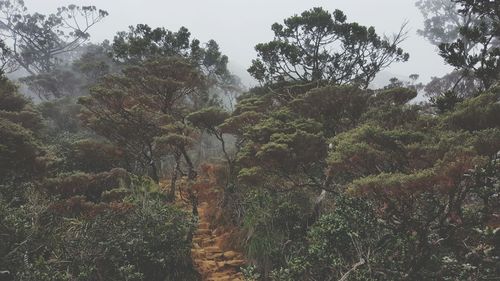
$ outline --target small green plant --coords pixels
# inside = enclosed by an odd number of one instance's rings
[[[241,269],[244,276],[245,281],[258,281],[261,276],[258,272],[256,266],[254,265],[249,265]]]

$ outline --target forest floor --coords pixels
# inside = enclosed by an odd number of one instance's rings
[[[246,264],[243,254],[237,251],[229,249],[227,245],[231,244],[229,240],[232,234],[230,230],[214,224],[214,210],[218,210],[218,195],[219,193],[214,184],[205,182],[205,184],[194,184],[193,189],[196,193],[198,200],[198,206],[197,210],[199,215],[198,226],[193,236],[191,254],[194,266],[201,276],[201,281],[244,281],[243,275],[239,269]],[[183,202],[184,208],[191,210],[191,205],[187,204],[187,196],[183,196],[184,199],[178,198]],[[182,183],[181,186],[186,186]]]

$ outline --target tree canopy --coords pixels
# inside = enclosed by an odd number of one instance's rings
[[[32,75],[50,71],[60,63],[62,55],[69,53],[88,41],[90,36],[89,31],[92,27],[109,14],[106,11],[98,9],[94,6],[84,6],[70,5],[58,8],[57,12],[47,15],[36,13],[30,14],[24,4],[23,0],[6,0],[0,2],[0,11],[1,15],[0,28],[4,31],[0,37],[9,47],[9,57],[11,61],[16,62],[13,65],[14,69],[20,67]]]
[[[394,62],[407,61],[410,56],[399,46],[406,36],[406,32],[403,25],[400,31],[391,38],[381,37],[376,33],[374,27],[366,27],[356,23],[347,23],[347,17],[340,9],[331,13],[321,8],[314,8],[299,14],[285,19],[283,24],[276,23],[271,26],[275,37],[273,41],[256,45],[257,57],[248,70],[253,77],[263,83],[269,83],[281,81],[316,82],[323,81],[336,85],[351,84],[358,84],[365,89],[374,78],[376,74]]]
[[[499,41],[500,31],[500,5],[495,1],[475,1],[461,0],[457,2],[460,8],[459,13],[466,18],[476,18],[476,20],[467,25],[460,27],[459,32],[459,38],[452,42],[444,42],[439,45],[440,53],[447,63],[458,69],[469,71],[482,82],[482,86],[485,90],[491,88],[499,78],[500,68],[500,45]]]

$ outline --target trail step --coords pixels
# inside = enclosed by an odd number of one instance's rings
[[[203,195],[199,195],[200,201],[198,205],[199,222],[192,240],[192,245],[191,254],[194,266],[200,274],[203,281],[244,281],[243,275],[240,271],[240,267],[245,266],[245,261],[242,254],[235,251],[223,251],[219,246],[231,236],[222,229],[213,228],[206,217],[210,206],[206,199]],[[215,194],[213,189],[209,188],[207,192],[212,192],[212,195]],[[215,200],[209,200],[215,204]],[[187,210],[190,206],[185,205]]]
[[[213,232],[209,229],[198,229],[195,231],[195,235],[211,235],[212,233]]]

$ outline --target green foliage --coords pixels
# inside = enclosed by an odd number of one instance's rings
[[[446,91],[441,94],[435,97],[431,98],[431,100],[438,110],[439,113],[444,113],[449,111],[453,109],[459,103],[463,101],[463,99],[457,96],[454,92],[450,91]]]
[[[38,113],[32,107],[31,103],[17,93],[17,88],[9,81],[5,78],[0,78],[0,134],[1,138],[0,149],[0,185],[4,184],[10,181],[28,181],[43,172],[49,161],[46,157],[46,152],[41,145],[39,136],[42,126],[42,120]]]
[[[288,259],[292,257],[296,246],[300,246],[301,240],[305,234],[308,215],[310,207],[310,203],[305,194],[298,192],[294,192],[282,194],[278,194],[263,190],[255,189],[248,192],[245,197],[244,205],[247,215],[244,220],[244,227],[250,235],[246,246],[247,256],[252,259],[263,273],[266,277],[272,269],[285,264]]]
[[[353,87],[321,87],[310,89],[276,84],[269,90],[257,89],[244,96],[230,118],[225,123],[239,138],[242,144],[237,156],[239,184],[247,190],[247,200],[260,203],[253,207],[245,206],[244,221],[251,239],[247,243],[248,251],[264,280],[326,280],[330,278],[356,280],[447,280],[470,279],[485,280],[494,273],[493,266],[498,260],[491,256],[495,239],[490,225],[499,226],[490,215],[498,213],[498,206],[490,206],[490,197],[497,193],[497,185],[487,184],[475,176],[477,169],[495,174],[498,170],[487,163],[500,150],[496,111],[499,104],[495,89],[448,107],[443,115],[429,114],[425,105],[409,105],[417,93],[413,87],[409,89],[394,87],[376,91],[366,91]],[[285,196],[298,192],[305,195],[312,204],[300,211],[309,215],[299,218],[289,218],[288,221],[302,221],[307,226],[296,230],[280,229],[273,217],[273,210],[285,205],[284,201],[274,202],[275,194],[291,203]],[[488,250],[478,255],[472,253],[483,243]],[[258,225],[267,225],[271,231],[258,232]],[[474,246],[464,246],[462,242],[468,237]],[[275,246],[287,240],[285,249]],[[482,185],[488,192],[478,195]]]
[[[236,161],[243,168],[260,167],[264,173],[259,177],[270,186],[276,185],[273,187],[288,186],[283,182],[276,182],[272,180],[279,179],[274,175],[282,175],[300,173],[313,173],[319,169],[321,164],[320,161],[326,157],[326,150],[327,146],[325,140],[320,131],[322,126],[313,120],[300,118],[286,110],[274,112],[271,116],[262,120],[248,129],[244,136],[247,141]],[[239,179],[256,179],[256,177],[249,177],[245,171],[252,171],[242,169],[239,175]]]
[[[356,177],[384,171],[388,172],[401,170],[405,170],[406,165],[410,164],[403,153],[405,145],[410,145],[414,143],[422,141],[423,135],[416,132],[404,130],[383,130],[381,127],[367,124],[359,127],[335,137],[332,142],[333,150],[330,154],[328,160],[333,174],[339,182],[348,181]]]
[[[242,268],[242,272],[246,281],[256,281],[260,278],[260,274],[257,272],[256,271],[256,267],[252,265]]]
[[[500,125],[500,114],[499,93],[500,89],[496,88],[491,91],[492,92],[482,94],[478,97],[467,100],[457,106],[456,110],[450,113],[443,121],[454,129],[462,129],[472,131],[490,128],[498,128]]]
[[[145,204],[130,212],[122,215],[113,212],[105,213],[91,220],[72,220],[65,222],[73,226],[63,237],[65,244],[70,246],[64,255],[68,257],[82,257],[73,259],[69,267],[72,271],[81,275],[86,273],[87,278],[96,278],[99,274],[104,278],[122,278],[126,280],[134,276],[138,280],[178,280],[178,278],[186,278],[190,270],[190,242],[185,240],[185,236],[191,227],[185,214],[158,201],[148,200]],[[89,253],[83,256],[79,253]]]
[[[20,111],[24,109],[29,103],[27,99],[23,98],[17,91],[18,90],[16,86],[6,78],[2,77],[1,81],[0,94],[0,100],[1,98],[0,109],[3,111]]]
[[[340,9],[331,13],[321,8],[313,8],[302,13],[285,19],[283,24],[276,23],[271,26],[275,36],[273,42],[257,44],[255,48],[258,53],[258,58],[252,62],[252,66],[248,70],[253,77],[263,83],[271,83],[283,81],[308,82],[326,81],[334,85],[356,84],[366,88],[378,72],[392,63],[399,61],[407,61],[410,56],[399,47],[405,36],[403,29],[390,40],[381,38],[375,31],[374,27],[367,27],[354,23],[348,23],[345,15]]]
[[[69,150],[66,156],[64,165],[66,169],[87,172],[102,172],[110,170],[114,168],[122,167],[126,167],[125,160],[125,152],[121,149],[111,144],[104,142],[91,139],[82,139],[70,144]]]
[[[83,131],[77,118],[81,107],[68,98],[45,102],[37,106],[45,119],[34,109],[31,103],[17,94],[17,87],[3,78],[0,85],[0,179],[0,235],[2,242],[0,248],[0,269],[3,277],[16,280],[195,280],[199,278],[192,266],[190,257],[191,235],[193,228],[191,216],[166,203],[166,197],[157,186],[149,181],[136,178],[131,179],[125,170],[116,168],[126,166],[128,152]]]
[[[459,0],[455,1],[460,7],[459,13],[465,18],[470,18],[474,19],[459,29],[459,35],[457,39],[452,42],[444,41],[439,46],[440,54],[446,62],[457,69],[469,71],[482,82],[482,88],[486,90],[495,85],[499,78],[500,68],[500,47],[497,42],[500,37],[500,12],[499,5],[496,1],[480,0],[482,1]]]
[[[66,97],[64,98],[51,100],[40,103],[37,108],[45,120],[46,122],[47,135],[51,137],[55,137],[59,134],[68,132],[74,134],[81,130],[81,125],[78,116],[82,107],[77,104],[74,98]]]
[[[433,77],[429,83],[424,88],[426,95],[431,98],[431,102],[435,104],[438,109],[442,112],[453,108],[454,104],[461,101],[462,99],[474,97],[479,94],[481,82],[476,78],[469,74],[465,70],[459,71],[456,70],[441,77]]]
[[[303,97],[295,99],[290,103],[290,107],[302,115],[315,120],[322,124],[324,134],[329,137],[333,136],[352,127],[357,122],[368,107],[370,94],[355,87],[346,86],[344,87],[327,87],[317,88],[307,92]]]
[[[43,152],[41,148],[38,144],[32,133],[19,125],[4,119],[0,119],[0,130],[2,137],[2,143],[0,146],[0,175],[3,180],[5,180],[12,176],[21,177],[28,175],[35,174],[39,167],[38,158],[42,156]]]
[[[0,78],[0,118],[17,124],[33,132],[34,134],[38,135],[43,128],[42,119],[40,115],[33,107],[32,103],[20,94],[18,92],[18,87],[6,78]]]
[[[140,64],[146,61],[164,57],[176,57],[183,58],[206,77],[206,81],[213,93],[230,96],[236,95],[241,89],[239,78],[231,74],[228,68],[228,57],[222,53],[218,44],[215,40],[210,40],[203,44],[196,38],[191,39],[191,34],[186,27],[182,27],[177,31],[171,31],[161,27],[153,28],[145,24],[139,24],[135,26],[130,26],[128,31],[118,32],[111,46],[111,55],[114,61],[121,65],[127,66]],[[234,102],[230,99],[230,103]]]
[[[91,201],[97,201],[100,199],[103,192],[109,190],[121,187],[128,176],[125,170],[119,169],[115,169],[108,172],[104,172],[97,174],[88,174],[79,172],[68,174],[61,174],[54,178],[48,178],[44,179],[40,186],[47,194],[57,196],[58,198],[65,199],[70,198],[74,196],[81,195],[85,196],[86,200]]]
[[[11,51],[9,55],[12,61],[15,61],[14,70],[20,67],[27,71],[31,75],[51,72],[55,67],[61,63],[61,56],[72,52],[88,40],[90,36],[88,30],[109,14],[106,11],[100,10],[93,6],[85,6],[69,5],[65,7],[60,7],[57,12],[47,15],[37,13],[29,14],[23,0],[4,0],[0,2],[0,12],[2,15],[1,28],[3,32],[0,39],[7,42]]]
[[[100,278],[126,280],[197,280],[196,274],[191,266],[190,255],[190,242],[186,237],[192,226],[187,215],[175,208],[167,205],[162,201],[152,198],[145,200],[138,197],[130,197],[131,206],[117,203],[93,216],[81,216],[66,218],[45,211],[37,216],[38,221],[32,226],[29,222],[34,214],[20,209],[5,210],[2,216],[2,221],[9,232],[2,231],[2,237],[7,237],[2,244],[0,255],[8,263],[2,263],[12,274],[16,280],[96,280]],[[39,249],[33,252],[29,249]]]
[[[141,65],[124,69],[122,75],[112,75],[105,78],[96,87],[92,88],[90,96],[80,98],[79,102],[84,108],[81,117],[84,125],[107,139],[113,144],[123,149],[129,159],[137,160],[142,170],[149,170],[149,175],[159,181],[156,163],[161,155],[166,152],[165,145],[172,145],[174,150],[181,151],[187,157],[185,152],[191,132],[190,128],[185,122],[185,117],[191,112],[211,102],[205,87],[205,76],[201,73],[186,60],[179,58],[159,58],[145,62]]]
[[[459,38],[461,28],[462,28],[476,22],[476,17],[472,15],[463,14],[459,12],[459,6],[458,1],[448,0],[419,0],[415,4],[419,9],[424,17],[424,27],[422,30],[418,30],[419,35],[423,36],[433,44],[437,46],[443,43],[449,43]]]
[[[21,78],[20,81],[26,85],[30,91],[37,95],[40,100],[50,100],[51,98],[55,98],[80,96],[81,95],[82,82],[77,75],[70,70],[62,68],[57,68],[48,72],[44,72],[39,74]]]
[[[214,134],[218,134],[218,127],[229,117],[229,113],[228,113],[221,109],[214,107],[207,107],[209,108],[204,108],[196,112],[194,112],[187,116],[188,121],[192,123],[196,127],[207,130]]]
[[[98,82],[106,75],[110,73],[116,72],[116,67],[113,63],[111,56],[111,47],[109,41],[106,40],[100,44],[91,44],[85,47],[85,51],[79,59],[75,60],[72,64],[72,69],[79,74],[83,75],[85,78],[85,83],[87,87],[92,85]]]
[[[375,102],[386,103],[386,104],[395,105],[402,105],[406,104],[417,96],[417,91],[413,90],[414,89],[402,88],[392,88],[380,92],[375,96],[374,101]]]
[[[150,59],[157,57],[172,57],[179,56],[187,59],[194,65],[195,65],[208,76],[214,75],[223,78],[229,74],[227,68],[228,58],[219,51],[219,46],[214,40],[210,40],[204,48],[198,39],[190,39],[191,34],[187,28],[182,27],[176,32],[170,31],[164,28],[152,28],[145,24],[139,24],[136,26],[131,26],[128,32],[119,32],[115,37],[112,46],[112,55],[115,60],[128,64],[138,64]]]
[[[314,278],[319,279],[327,278],[334,275],[338,279],[354,265],[362,259],[375,268],[376,264],[385,262],[383,252],[380,252],[380,243],[386,243],[387,233],[372,211],[371,202],[360,199],[353,199],[346,197],[340,197],[335,202],[335,210],[320,217],[316,223],[312,226],[308,232],[308,250],[309,270]],[[361,268],[349,276],[349,280],[374,280],[378,279],[375,273],[371,272],[364,263]]]

